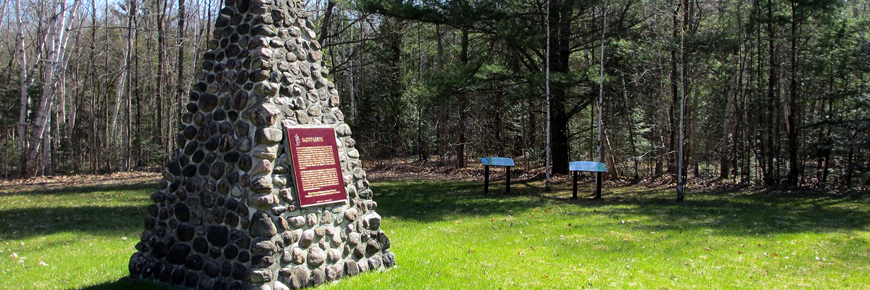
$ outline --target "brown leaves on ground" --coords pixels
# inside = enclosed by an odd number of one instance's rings
[[[84,186],[107,185],[116,185],[146,182],[156,182],[160,177],[159,173],[155,172],[134,171],[132,172],[120,172],[111,174],[95,175],[88,174],[78,175],[48,176],[43,176],[24,179],[6,180],[0,181],[0,193],[4,193],[14,191],[41,190],[49,190],[61,188]]]

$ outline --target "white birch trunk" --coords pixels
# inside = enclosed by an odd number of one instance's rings
[[[30,101],[27,91],[29,86],[27,70],[28,69],[25,45],[23,25],[22,21],[21,0],[15,0],[15,10],[18,33],[17,50],[18,48],[20,71],[19,75],[20,87],[20,104],[18,130],[18,145],[19,165],[23,176],[27,171],[26,154],[27,150],[26,135],[28,109]]]
[[[44,71],[43,78],[43,91],[36,117],[34,121],[30,142],[33,146],[29,148],[26,168],[32,172],[34,169],[33,162],[35,162],[41,148],[40,144],[43,138],[48,123],[53,101],[56,96],[55,89],[58,83],[58,76],[63,73],[64,65],[64,56],[65,48],[68,38],[65,32],[68,30],[67,23],[66,6],[64,0],[58,0],[56,4],[52,4],[55,17],[55,24],[50,27],[48,32],[46,44],[48,51],[47,58],[49,62]],[[74,18],[80,3],[79,1],[75,1],[72,8],[69,12],[69,18]],[[49,148],[43,148],[44,151]]]

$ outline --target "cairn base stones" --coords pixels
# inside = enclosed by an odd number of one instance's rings
[[[176,142],[180,148],[167,163],[147,211],[141,238],[129,263],[130,276],[194,289],[299,289],[395,265],[395,256],[390,251],[390,240],[381,228],[381,216],[375,212],[376,206],[348,125],[339,109],[338,93],[323,64],[321,49],[301,0],[227,0],[215,24],[214,34],[195,79]],[[309,124],[334,128],[341,174],[339,178],[348,199],[338,203],[306,207],[300,206],[299,188],[295,179],[285,129]]]

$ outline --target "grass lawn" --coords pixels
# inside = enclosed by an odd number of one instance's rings
[[[324,285],[321,289],[607,289],[740,288],[773,289],[792,288],[867,289],[870,282],[870,198],[825,195],[777,197],[769,194],[754,195],[743,192],[688,191],[686,203],[673,202],[674,193],[671,189],[607,188],[604,200],[570,200],[570,183],[556,184],[554,190],[541,198],[541,183],[516,182],[510,195],[500,193],[503,183],[492,184],[490,195],[483,195],[481,182],[372,179],[383,229],[390,235],[398,266],[384,273],[367,274]],[[12,187],[0,189],[0,289],[164,289],[156,285],[118,281],[127,274],[127,263],[140,232],[153,181],[141,181],[116,185],[73,186],[51,189],[19,189]]]

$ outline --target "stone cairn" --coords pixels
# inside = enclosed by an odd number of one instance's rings
[[[180,149],[166,165],[144,222],[145,229],[128,265],[133,279],[146,279],[198,289],[298,289],[369,271],[378,271],[395,265],[395,255],[389,251],[390,241],[380,227],[381,217],[375,212],[376,206],[349,128],[339,107],[339,96],[334,84],[327,80],[328,70],[323,66],[321,49],[301,0],[227,0],[215,24],[215,30],[192,89],[177,141]],[[329,125],[335,128],[342,171],[348,197],[347,203],[299,208],[282,126]]]

